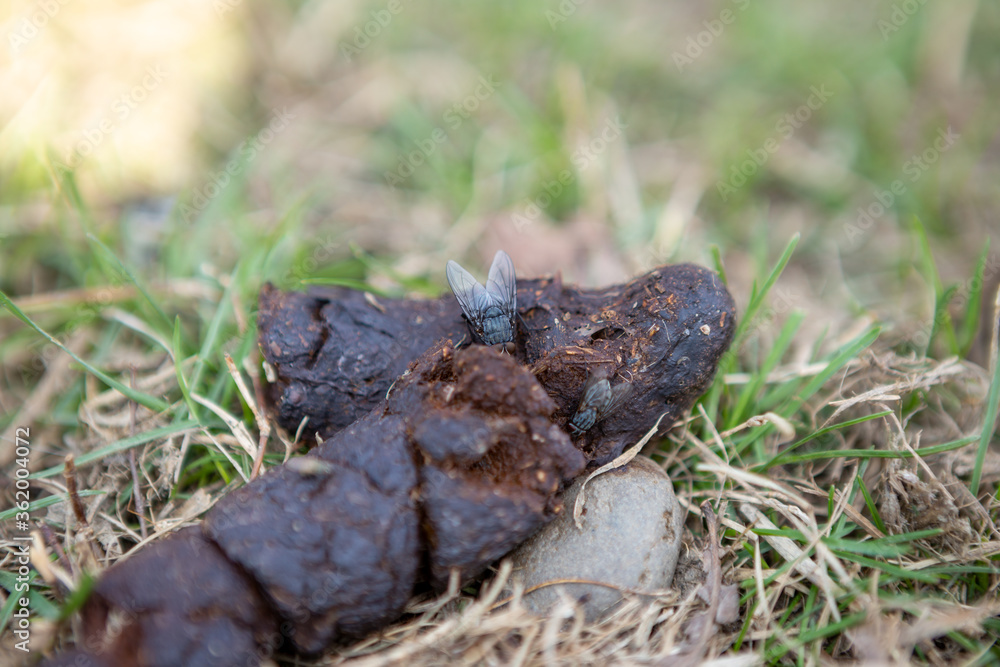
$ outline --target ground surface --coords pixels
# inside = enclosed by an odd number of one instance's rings
[[[649,662],[682,650],[690,661],[737,655],[749,663],[814,664],[830,660],[964,664],[998,660],[998,453],[992,440],[998,395],[994,302],[1000,271],[995,240],[1000,210],[1000,8],[980,2],[706,3],[513,2],[494,8],[436,2],[97,2],[15,3],[0,18],[7,47],[0,61],[0,288],[10,300],[0,315],[0,464],[6,484],[1,509],[15,506],[14,481],[22,461],[33,476],[31,519],[49,524],[48,549],[66,551],[61,566],[32,582],[32,651],[72,636],[70,624],[54,625],[90,559],[105,566],[130,548],[199,518],[229,487],[250,476],[264,427],[254,315],[257,292],[267,279],[287,289],[317,280],[395,295],[438,295],[449,258],[482,275],[496,248],[508,250],[521,276],[561,273],[567,282],[604,286],[666,262],[692,261],[723,270],[742,320],[733,349],[709,393],[652,455],[668,470],[690,512],[689,581],[697,581],[711,518],[701,516],[705,500],[719,518],[719,549],[705,561],[741,589],[739,620],[710,625],[693,585],[629,608],[597,627],[572,622],[572,613],[540,624],[513,604],[493,610],[501,580],[416,605],[410,618],[372,641],[333,652],[326,662],[559,664]],[[66,492],[58,465],[73,452],[92,540],[61,503],[46,506],[42,496]],[[16,585],[18,524],[4,514],[0,583],[5,595]],[[13,650],[13,596],[0,609],[3,648]],[[286,453],[272,430],[265,467]],[[17,458],[18,428],[28,428],[28,458]]]

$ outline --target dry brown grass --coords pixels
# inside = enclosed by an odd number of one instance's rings
[[[972,497],[964,483],[974,456],[969,447],[924,458],[876,459],[862,472],[865,485],[877,501],[882,528],[878,527],[860,495],[849,503],[849,493],[862,461],[849,457],[779,466],[762,474],[732,455],[732,432],[703,439],[695,433],[704,410],[680,425],[655,453],[673,476],[679,498],[690,514],[685,550],[673,590],[650,596],[626,592],[626,602],[598,624],[586,624],[581,610],[569,599],[546,619],[535,616],[520,604],[521,591],[509,591],[510,563],[502,562],[487,578],[462,590],[455,581],[443,596],[415,599],[402,620],[372,637],[312,661],[293,660],[287,664],[416,665],[760,664],[777,660],[774,637],[807,662],[859,659],[878,664],[907,664],[916,646],[928,664],[951,664],[976,657],[947,636],[952,631],[989,643],[981,622],[1000,613],[997,597],[1000,577],[994,569],[986,594],[941,582],[920,580],[921,574],[944,566],[983,565],[1000,557],[997,504]],[[226,489],[218,482],[197,490],[184,501],[168,500],[177,484],[183,452],[196,444],[223,452],[248,474],[255,440],[234,416],[228,433],[191,428],[135,448],[147,509],[142,534],[135,528],[134,499],[121,496],[134,478],[126,452],[110,454],[76,474],[81,489],[100,493],[83,498],[86,527],[61,502],[47,510],[48,548],[61,557],[43,570],[55,591],[74,587],[82,571],[95,566],[82,543],[92,544],[101,568],[120,558],[125,547],[137,548],[197,519]],[[967,362],[905,358],[883,349],[857,357],[804,408],[815,427],[884,410],[917,393],[922,403],[903,419],[894,414],[835,432],[838,448],[906,451],[963,437],[980,425],[988,383],[986,371]],[[79,410],[88,438],[72,445],[79,453],[165,424],[162,419],[115,393],[93,389]],[[841,518],[857,525],[856,542],[930,528],[942,531],[919,541],[920,550],[880,561],[907,573],[882,584],[871,565],[839,555],[823,541]],[[717,566],[720,584],[737,583],[746,597],[736,622],[710,622],[709,597],[698,593]],[[170,394],[176,381],[172,361],[161,355],[127,355],[137,386]],[[707,501],[718,513],[721,538],[712,550],[702,504]],[[990,451],[982,481],[993,491],[1000,477],[1000,457]],[[788,612],[800,612],[805,600],[811,600],[815,622],[808,628],[789,622]],[[803,540],[754,532],[780,526],[800,531]],[[65,498],[66,482],[53,478],[39,483],[45,490]],[[842,631],[810,639],[810,631],[843,621]],[[770,452],[789,439],[777,429],[765,441]],[[774,377],[808,373],[809,369],[782,368]],[[762,428],[771,418],[765,417],[736,432]]]

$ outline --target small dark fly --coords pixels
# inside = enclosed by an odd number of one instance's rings
[[[516,298],[516,278],[512,259],[503,251],[498,249],[491,266],[485,287],[455,261],[448,261],[446,269],[447,280],[456,297],[477,341],[489,346],[513,343],[515,334]]]
[[[588,430],[596,423],[611,414],[620,407],[631,393],[632,387],[630,383],[621,383],[612,388],[606,370],[602,369],[591,373],[585,385],[579,407],[568,425],[570,431],[573,437],[578,437]]]

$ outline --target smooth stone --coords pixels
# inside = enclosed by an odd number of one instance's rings
[[[648,458],[638,456],[625,466],[599,475],[587,483],[580,529],[573,520],[573,507],[586,474],[564,493],[565,511],[512,553],[515,581],[520,581],[526,590],[553,580],[580,579],[602,582],[613,587],[591,584],[553,584],[525,594],[523,603],[531,611],[545,615],[565,597],[580,601],[589,621],[597,620],[622,599],[621,588],[649,592],[669,588],[679,556],[685,512],[675,497],[671,480],[661,468]]]

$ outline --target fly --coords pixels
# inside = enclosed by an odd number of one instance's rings
[[[511,258],[502,250],[498,250],[491,265],[485,287],[455,261],[448,261],[446,269],[447,280],[456,297],[477,341],[490,346],[514,342],[516,307],[516,280],[514,267]]]
[[[621,383],[612,388],[608,376],[607,371],[602,369],[590,374],[584,388],[579,406],[568,427],[573,437],[578,437],[590,429],[593,425],[611,414],[621,406],[631,393],[632,387],[630,383]]]

